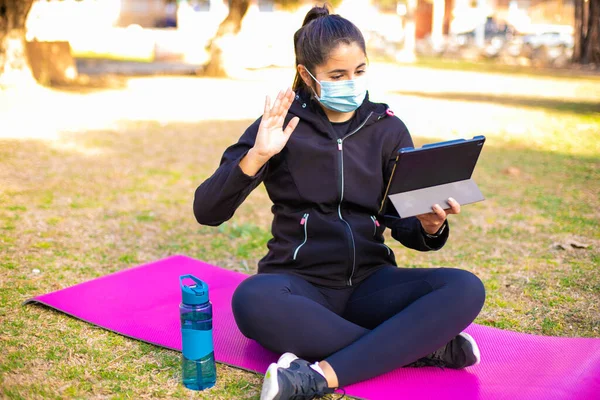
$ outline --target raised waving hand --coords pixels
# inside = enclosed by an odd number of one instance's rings
[[[258,130],[254,146],[239,164],[244,173],[250,176],[255,175],[262,166],[272,157],[277,154],[284,148],[292,133],[298,124],[300,118],[296,117],[292,118],[284,129],[283,125],[288,111],[294,99],[294,92],[289,88],[285,91],[280,91],[277,96],[273,105],[271,107],[271,100],[268,95],[265,100],[264,113],[260,124]]]
[[[285,91],[280,91],[276,98],[272,108],[270,102],[270,96],[266,97],[263,116],[258,131],[254,148],[259,156],[269,158],[279,153],[285,146],[290,136],[299,122],[299,117],[294,117],[283,130],[284,121],[288,111],[294,99],[294,92],[289,88]]]

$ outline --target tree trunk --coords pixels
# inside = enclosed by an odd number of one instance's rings
[[[249,0],[229,0],[229,12],[227,16],[221,23],[214,38],[209,42],[208,49],[210,55],[210,59],[204,69],[204,74],[208,76],[219,77],[224,77],[228,75],[224,63],[225,59],[224,54],[227,50],[227,44],[240,32],[242,20],[248,10],[249,4]]]
[[[34,0],[0,0],[0,87],[18,86],[35,83],[27,58],[25,44],[25,22]]]
[[[415,17],[417,4],[417,0],[409,0],[407,4],[407,12],[404,18],[404,41],[403,48],[396,54],[396,61],[403,63],[414,63],[416,60],[416,54],[415,50],[416,46],[416,19]]]
[[[574,9],[575,13],[574,20],[574,38],[573,61],[576,62],[580,62],[582,58],[583,50],[583,42],[585,38],[583,34],[584,18],[584,13],[583,15],[584,7],[584,0],[574,0]]]
[[[587,50],[588,62],[598,65],[600,65],[600,0],[588,0],[589,8],[588,19],[587,42]]]
[[[575,19],[574,44],[573,61],[582,64],[600,64],[600,0],[575,0]]]

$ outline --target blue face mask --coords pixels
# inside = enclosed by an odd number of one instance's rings
[[[321,97],[317,96],[316,92],[314,93],[317,100],[324,106],[332,110],[344,113],[351,112],[357,109],[363,102],[366,96],[367,88],[367,82],[365,77],[360,77],[353,80],[331,81],[319,81],[306,69],[308,73],[321,87]]]

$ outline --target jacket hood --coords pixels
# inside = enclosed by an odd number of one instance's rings
[[[329,137],[332,137],[332,126],[318,101],[311,95],[304,92],[297,93],[288,113],[288,120],[295,116],[299,117],[301,121],[311,124],[317,131]],[[374,103],[369,100],[369,93],[367,92],[364,101],[356,111],[349,129],[351,130],[360,125],[366,120],[365,126],[370,125],[386,117],[394,115],[385,103]]]

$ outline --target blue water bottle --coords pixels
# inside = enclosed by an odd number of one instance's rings
[[[179,278],[182,294],[182,302],[179,307],[181,324],[182,340],[182,378],[184,386],[193,390],[203,390],[214,386],[216,381],[216,368],[214,358],[212,330],[212,306],[208,294],[208,285],[192,275],[184,275]],[[187,277],[196,283],[188,287],[182,282]]]

